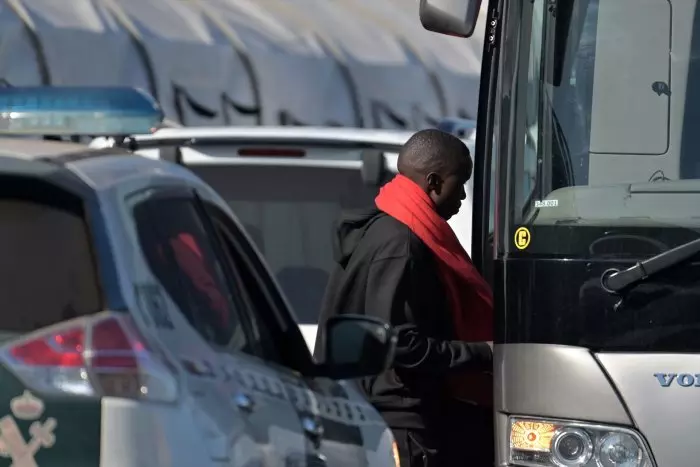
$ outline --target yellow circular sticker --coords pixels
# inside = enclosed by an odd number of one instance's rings
[[[514,237],[514,242],[516,247],[520,250],[527,248],[530,243],[531,239],[531,235],[529,229],[525,227],[521,227],[516,230]]]

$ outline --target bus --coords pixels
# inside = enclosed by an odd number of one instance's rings
[[[696,0],[489,0],[420,0],[420,18],[425,30],[465,38],[473,34],[477,16],[487,14],[476,134],[472,258],[493,286],[495,298],[494,403],[497,466],[620,467],[686,467],[700,464],[700,444],[689,439],[700,430],[700,101],[700,3]]]

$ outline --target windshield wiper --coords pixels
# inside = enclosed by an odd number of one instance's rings
[[[604,272],[601,278],[601,283],[604,289],[612,293],[619,292],[628,287],[644,280],[651,276],[674,266],[692,257],[700,252],[700,239],[695,239],[672,249],[658,254],[621,271],[613,269],[608,270]]]

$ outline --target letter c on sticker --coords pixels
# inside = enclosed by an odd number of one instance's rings
[[[516,247],[520,250],[522,250],[528,247],[530,243],[531,237],[530,230],[526,227],[521,227],[516,230],[514,237],[514,243]]]

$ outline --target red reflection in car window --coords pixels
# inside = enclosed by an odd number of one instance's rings
[[[170,240],[170,244],[173,249],[177,263],[189,277],[198,291],[202,292],[208,299],[212,309],[218,313],[221,325],[225,327],[228,326],[229,311],[227,303],[224,295],[219,288],[201,250],[194,237],[188,233],[181,233],[175,238]]]

